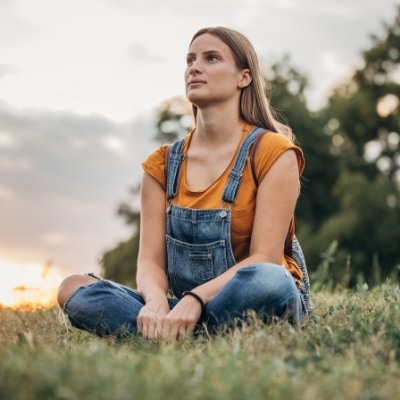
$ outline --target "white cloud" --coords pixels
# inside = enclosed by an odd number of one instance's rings
[[[17,171],[28,171],[32,170],[33,166],[31,161],[25,157],[12,157],[2,156],[0,160],[0,169],[6,170]]]
[[[15,147],[16,145],[16,141],[14,137],[9,133],[0,131],[0,147]]]
[[[0,108],[0,132],[4,133],[0,150],[0,242],[2,246],[0,256],[15,262],[34,262],[39,264],[50,258],[65,271],[79,271],[98,270],[98,259],[102,253],[128,237],[130,230],[115,214],[118,203],[125,198],[129,188],[139,182],[142,161],[155,145],[151,140],[154,135],[147,115],[128,124],[116,124],[104,118],[94,116],[84,117],[70,113],[32,112],[19,112]],[[19,146],[4,147],[11,137]]]
[[[65,232],[55,231],[49,231],[51,232],[46,232],[41,235],[41,239],[45,245],[60,245],[65,244],[68,239],[67,235]]]
[[[225,0],[217,2],[212,0],[196,1],[176,0],[167,2],[159,0],[67,1],[38,0],[34,2],[22,0],[0,7],[4,16],[0,18],[0,57],[15,72],[3,74],[0,80],[0,100],[18,108],[33,107],[58,111],[69,110],[82,115],[99,114],[120,122],[128,120],[155,107],[166,98],[183,94],[184,57],[191,36],[198,28],[208,25],[228,25],[241,30],[251,38],[266,59],[289,52],[295,64],[310,74],[318,87],[331,85],[337,77],[322,64],[316,65],[310,61],[320,58],[319,53],[335,51],[342,54],[342,58],[349,60],[349,68],[367,39],[368,34],[385,18],[392,14],[394,0],[388,1],[386,8],[374,1],[349,1],[307,0],[300,3],[295,1]]]
[[[107,135],[109,136],[105,136],[102,140],[102,144],[106,149],[116,153],[122,153],[127,150],[127,146],[123,139],[119,137],[116,135]]]
[[[1,185],[0,186],[0,200],[5,200],[9,201],[14,199],[16,198],[16,194],[14,190],[8,187]]]

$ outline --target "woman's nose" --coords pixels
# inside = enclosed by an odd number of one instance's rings
[[[192,76],[193,75],[199,72],[200,70],[199,65],[195,60],[189,67],[189,72]]]

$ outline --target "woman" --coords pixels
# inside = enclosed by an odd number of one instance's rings
[[[289,128],[275,121],[265,95],[265,84],[255,51],[246,37],[234,30],[219,27],[202,29],[195,34],[189,46],[185,76],[186,96],[193,106],[194,128],[179,145],[175,145],[171,155],[166,162],[167,145],[163,145],[151,154],[143,164],[144,173],[141,188],[141,227],[137,274],[137,291],[90,275],[74,275],[61,282],[57,301],[74,326],[103,335],[127,332],[140,334],[149,339],[174,340],[185,339],[200,324],[215,332],[222,328],[235,326],[244,320],[249,310],[266,320],[281,316],[297,326],[310,309],[299,288],[309,282],[304,269],[285,250],[285,241],[294,239],[294,211],[300,188],[300,176],[304,167],[303,155]],[[270,131],[260,139],[257,150],[251,158],[249,150],[255,126]]]

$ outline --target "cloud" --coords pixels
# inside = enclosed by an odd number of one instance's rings
[[[130,187],[139,183],[141,172],[141,162],[156,145],[152,140],[154,133],[150,116],[123,124],[118,124],[98,116],[80,116],[75,114],[32,110],[18,111],[0,107],[0,218],[1,222],[0,229],[1,257],[15,259],[24,262],[43,262],[47,259],[51,259],[66,271],[82,271],[98,268],[97,261],[101,254],[129,235],[130,230],[115,214],[118,205],[126,196]]]
[[[17,47],[23,43],[32,40],[40,30],[37,26],[29,21],[20,14],[22,14],[18,8],[20,1],[14,0],[0,0],[0,45],[11,48]]]
[[[157,64],[166,62],[166,60],[159,56],[150,52],[142,43],[136,42],[127,47],[128,54],[137,62],[143,65],[157,63]]]
[[[274,61],[284,54],[290,54],[295,65],[308,74],[320,93],[337,78],[326,69],[320,55],[324,52],[339,52],[349,63],[350,69],[364,46],[368,46],[368,33],[377,30],[380,20],[394,13],[389,0],[384,7],[376,0],[333,1],[323,0],[265,0],[206,0],[197,2],[178,0],[90,0],[76,4],[63,0],[56,3],[40,0],[34,3],[26,0],[19,0],[20,7],[2,6],[5,17],[0,16],[0,60],[7,60],[7,68],[13,68],[17,73],[10,74],[6,68],[0,81],[0,100],[21,108],[35,106],[57,111],[68,110],[83,114],[97,113],[116,121],[125,121],[137,116],[169,97],[184,94],[183,77],[187,47],[192,36],[199,28],[212,25],[227,25],[242,31],[253,41],[258,51],[265,59]]]
[[[218,0],[220,1],[211,0],[193,1],[171,0],[167,2],[163,0],[100,0],[112,7],[118,8],[131,13],[154,16],[161,14],[177,18],[185,17],[191,19],[209,19],[214,15],[228,15],[227,10],[231,11],[237,9],[244,10],[258,4],[259,0]]]
[[[8,65],[4,64],[0,64],[0,79],[1,79],[6,76],[10,74],[12,74],[16,73],[16,69]]]
[[[45,244],[50,245],[60,245],[65,244],[68,239],[67,235],[63,232],[57,231],[50,231],[46,232],[41,235],[41,239]]]
[[[0,147],[14,147],[16,144],[15,138],[10,134],[6,132],[1,132],[0,130]]]
[[[2,200],[5,200],[10,201],[15,199],[16,198],[16,194],[14,190],[6,186],[2,185],[0,185],[0,202],[2,198]]]

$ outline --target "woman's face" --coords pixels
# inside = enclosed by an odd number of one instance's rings
[[[185,73],[185,81],[186,95],[189,101],[198,107],[207,106],[229,101],[241,95],[239,87],[243,74],[237,67],[230,48],[216,36],[206,33],[196,38],[190,46],[187,56],[187,67]]]

